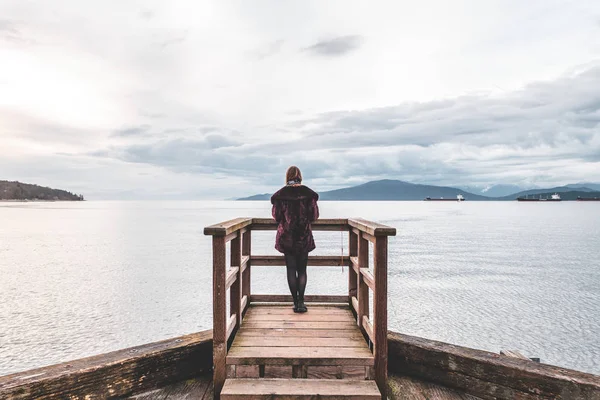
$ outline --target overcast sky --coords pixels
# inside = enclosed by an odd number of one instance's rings
[[[82,192],[89,198],[224,198],[271,191],[281,185],[287,165],[300,165],[308,185],[323,190],[384,178],[445,185],[535,184],[551,185],[600,180],[600,0],[556,0],[305,1],[226,1],[0,0],[0,179],[18,180]]]

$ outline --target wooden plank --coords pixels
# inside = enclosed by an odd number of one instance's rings
[[[180,400],[203,399],[203,398],[212,382],[210,375],[204,375],[197,378],[181,381],[171,385],[148,392],[143,393],[127,398],[130,400]]]
[[[230,288],[234,282],[236,282],[239,269],[238,267],[235,267],[227,269],[225,281],[225,285],[226,289]]]
[[[204,235],[221,236],[225,236],[231,233],[248,226],[252,223],[252,218],[236,218],[230,220],[209,226],[204,228]]]
[[[305,302],[308,303],[316,302],[317,303],[336,303],[340,304],[344,302],[347,307],[348,300],[348,296],[343,295],[305,295]],[[293,301],[292,295],[276,295],[252,294],[250,298],[251,303],[260,302],[269,302],[292,303]]]
[[[375,243],[376,239],[376,237],[368,233],[355,228],[354,228],[351,230],[361,237],[366,240],[372,243]]]
[[[396,229],[392,227],[370,221],[365,220],[361,218],[352,218],[348,220],[348,225],[368,234],[376,237],[383,236],[396,236]]]
[[[231,241],[230,250],[230,261],[231,269],[235,269],[235,280],[230,288],[230,315],[236,315],[235,324],[232,333],[235,334],[235,329],[241,326],[242,316],[241,302],[242,298],[242,274],[241,269],[242,247],[242,239],[240,235]],[[228,338],[231,336],[228,332]]]
[[[343,338],[364,339],[361,333],[354,329],[292,329],[278,328],[274,329],[266,328],[248,328],[243,325],[242,329],[237,332],[236,337],[274,337],[290,337],[299,338],[303,337],[322,338]]]
[[[368,317],[365,315],[362,320],[362,326],[372,343],[373,341],[374,343],[374,332],[373,325]]]
[[[234,231],[225,236],[225,242],[227,243],[236,238],[238,238],[239,234],[239,231]]]
[[[242,298],[241,303],[241,307],[242,313],[245,313],[248,307],[248,296],[246,295],[245,294]]]
[[[375,279],[371,271],[367,268],[361,268],[360,272],[361,272],[364,281],[367,286],[375,293],[376,289],[375,288]]]
[[[358,312],[358,300],[354,295],[351,299],[352,303],[352,306],[355,311]]]
[[[355,272],[358,272],[359,266],[359,264],[358,257],[350,257],[350,262],[352,267]]]
[[[277,328],[288,329],[332,329],[336,330],[353,329],[357,329],[355,322],[338,322],[316,321],[248,321],[244,321],[244,327],[248,328],[273,329]]]
[[[353,296],[357,296],[357,273],[355,269],[351,268],[350,267],[348,275],[348,294],[350,300]],[[351,258],[358,256],[358,236],[353,232],[349,232],[349,254],[348,265],[352,266]],[[352,305],[351,301],[349,305]]]
[[[235,314],[234,314],[230,316],[228,320],[227,325],[226,339],[229,340],[236,326],[237,315]]]
[[[404,376],[398,376],[390,374],[388,381],[388,388],[390,389],[388,393],[389,398],[395,400],[480,400],[479,398],[448,388],[413,378]]]
[[[373,299],[374,299],[373,310],[373,353],[375,358],[374,373],[376,382],[383,397],[386,398],[387,391],[388,353],[387,335],[388,331],[387,325],[388,323],[387,300],[388,291],[387,286],[388,240],[387,236],[378,236],[374,248],[374,275],[375,281]]]
[[[341,322],[352,322],[353,318],[351,312],[340,314],[331,314],[307,312],[308,313],[282,314],[262,314],[264,315],[257,314],[247,315],[244,321],[245,323],[249,323],[265,321],[298,322],[309,321]]]
[[[0,377],[0,399],[25,400],[74,399],[106,399],[110,389],[111,398],[124,397],[149,390],[206,373],[210,375],[212,347],[212,330],[197,333],[134,347],[45,367]]]
[[[227,365],[255,365],[259,364],[280,365],[374,365],[374,357],[367,348],[353,347],[243,347],[232,347],[227,356]]]
[[[309,256],[307,266],[328,266],[332,267],[339,266],[349,266],[350,261],[348,256]],[[251,258],[252,265],[257,266],[284,266],[286,265],[284,256],[270,255],[252,255]]]
[[[531,361],[530,359],[522,354],[518,351],[514,350],[501,350],[500,353],[502,355],[515,358]]]
[[[337,337],[333,338],[316,338],[312,337],[308,338],[300,338],[295,336],[285,337],[269,337],[247,336],[236,336],[236,337],[231,347],[359,347],[368,348],[367,344],[363,338],[341,338]]]
[[[227,347],[228,331],[226,315],[226,294],[227,290],[226,285],[225,271],[226,267],[226,244],[224,235],[222,236],[213,236],[213,363],[214,367],[213,372],[213,381],[215,396],[217,399],[226,378],[226,365],[225,361],[227,352]]]
[[[348,226],[347,219],[319,219],[311,223],[312,231],[333,231],[348,230]],[[251,230],[277,230],[277,224],[274,219],[266,218],[253,218]]]
[[[504,399],[540,400],[555,399],[600,399],[600,376],[549,365],[503,356],[499,354],[391,332],[388,336],[389,340],[390,370],[399,374],[404,374],[460,390],[466,393],[486,399]]]
[[[283,315],[295,316],[299,314],[293,311],[293,308],[288,305],[280,306],[268,306],[252,305],[249,309],[247,313],[248,318],[255,315]],[[334,306],[317,305],[313,305],[310,310],[310,314],[325,315],[344,315],[349,318],[353,318],[353,315],[347,305]]]
[[[287,312],[293,309],[287,304],[281,303],[252,303],[250,311],[257,312],[277,313],[282,312]],[[313,304],[310,309],[315,312],[333,312],[337,311],[341,312],[350,310],[348,304],[339,304],[335,303],[331,304],[325,303],[320,304]],[[343,296],[344,298],[347,296]]]
[[[369,308],[369,288],[365,281],[363,273],[358,273],[358,291],[357,293],[358,301],[357,320],[361,327],[361,331],[365,334],[367,333],[362,326],[362,322],[365,316],[368,318],[370,313]],[[369,244],[367,240],[363,238],[361,233],[359,237],[358,246],[358,260],[357,264],[360,268],[359,272],[363,270],[368,270],[369,262]]]
[[[381,395],[372,381],[360,381],[331,379],[288,379],[267,378],[263,379],[229,379],[223,393],[223,400],[234,400],[243,399],[248,400],[293,399],[362,400],[370,400],[381,399]]]
[[[242,291],[242,295],[246,297],[247,302],[248,306],[250,304],[251,286],[251,263],[250,259],[251,251],[251,234],[252,234],[251,230],[247,230],[242,237],[242,254],[244,258],[243,263]],[[244,314],[245,309],[243,309],[242,318]]]

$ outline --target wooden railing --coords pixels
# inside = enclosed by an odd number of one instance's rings
[[[360,219],[319,219],[312,224],[313,231],[349,231],[349,256],[309,256],[308,266],[349,266],[348,295],[310,295],[305,297],[306,302],[339,303],[347,303],[356,315],[357,324],[371,343],[374,357],[374,378],[384,398],[387,390],[387,269],[388,237],[396,234],[395,228]],[[274,220],[261,218],[237,218],[204,228],[204,234],[212,236],[213,244],[213,347],[214,389],[216,394],[220,393],[226,377],[226,360],[228,345],[242,323],[243,317],[251,302],[292,302],[292,295],[262,294],[251,294],[251,266],[285,266],[285,260],[283,256],[252,255],[251,250],[251,231],[256,230],[277,230],[277,224]],[[373,243],[373,270],[369,268],[369,243]],[[369,290],[373,291],[373,316],[370,315]],[[227,267],[226,252],[226,244],[230,242],[230,265]],[[230,311],[226,311],[226,299],[228,289],[230,298]]]

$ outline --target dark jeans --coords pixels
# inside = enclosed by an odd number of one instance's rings
[[[307,273],[306,273],[308,257],[308,252],[303,254],[284,254],[285,258],[287,270],[287,276],[289,288],[295,302],[299,299],[303,300],[307,281]]]

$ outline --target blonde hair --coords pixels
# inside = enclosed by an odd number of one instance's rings
[[[287,169],[286,174],[286,184],[291,181],[295,180],[302,181],[302,176],[301,172],[299,168],[295,166],[291,166]]]

